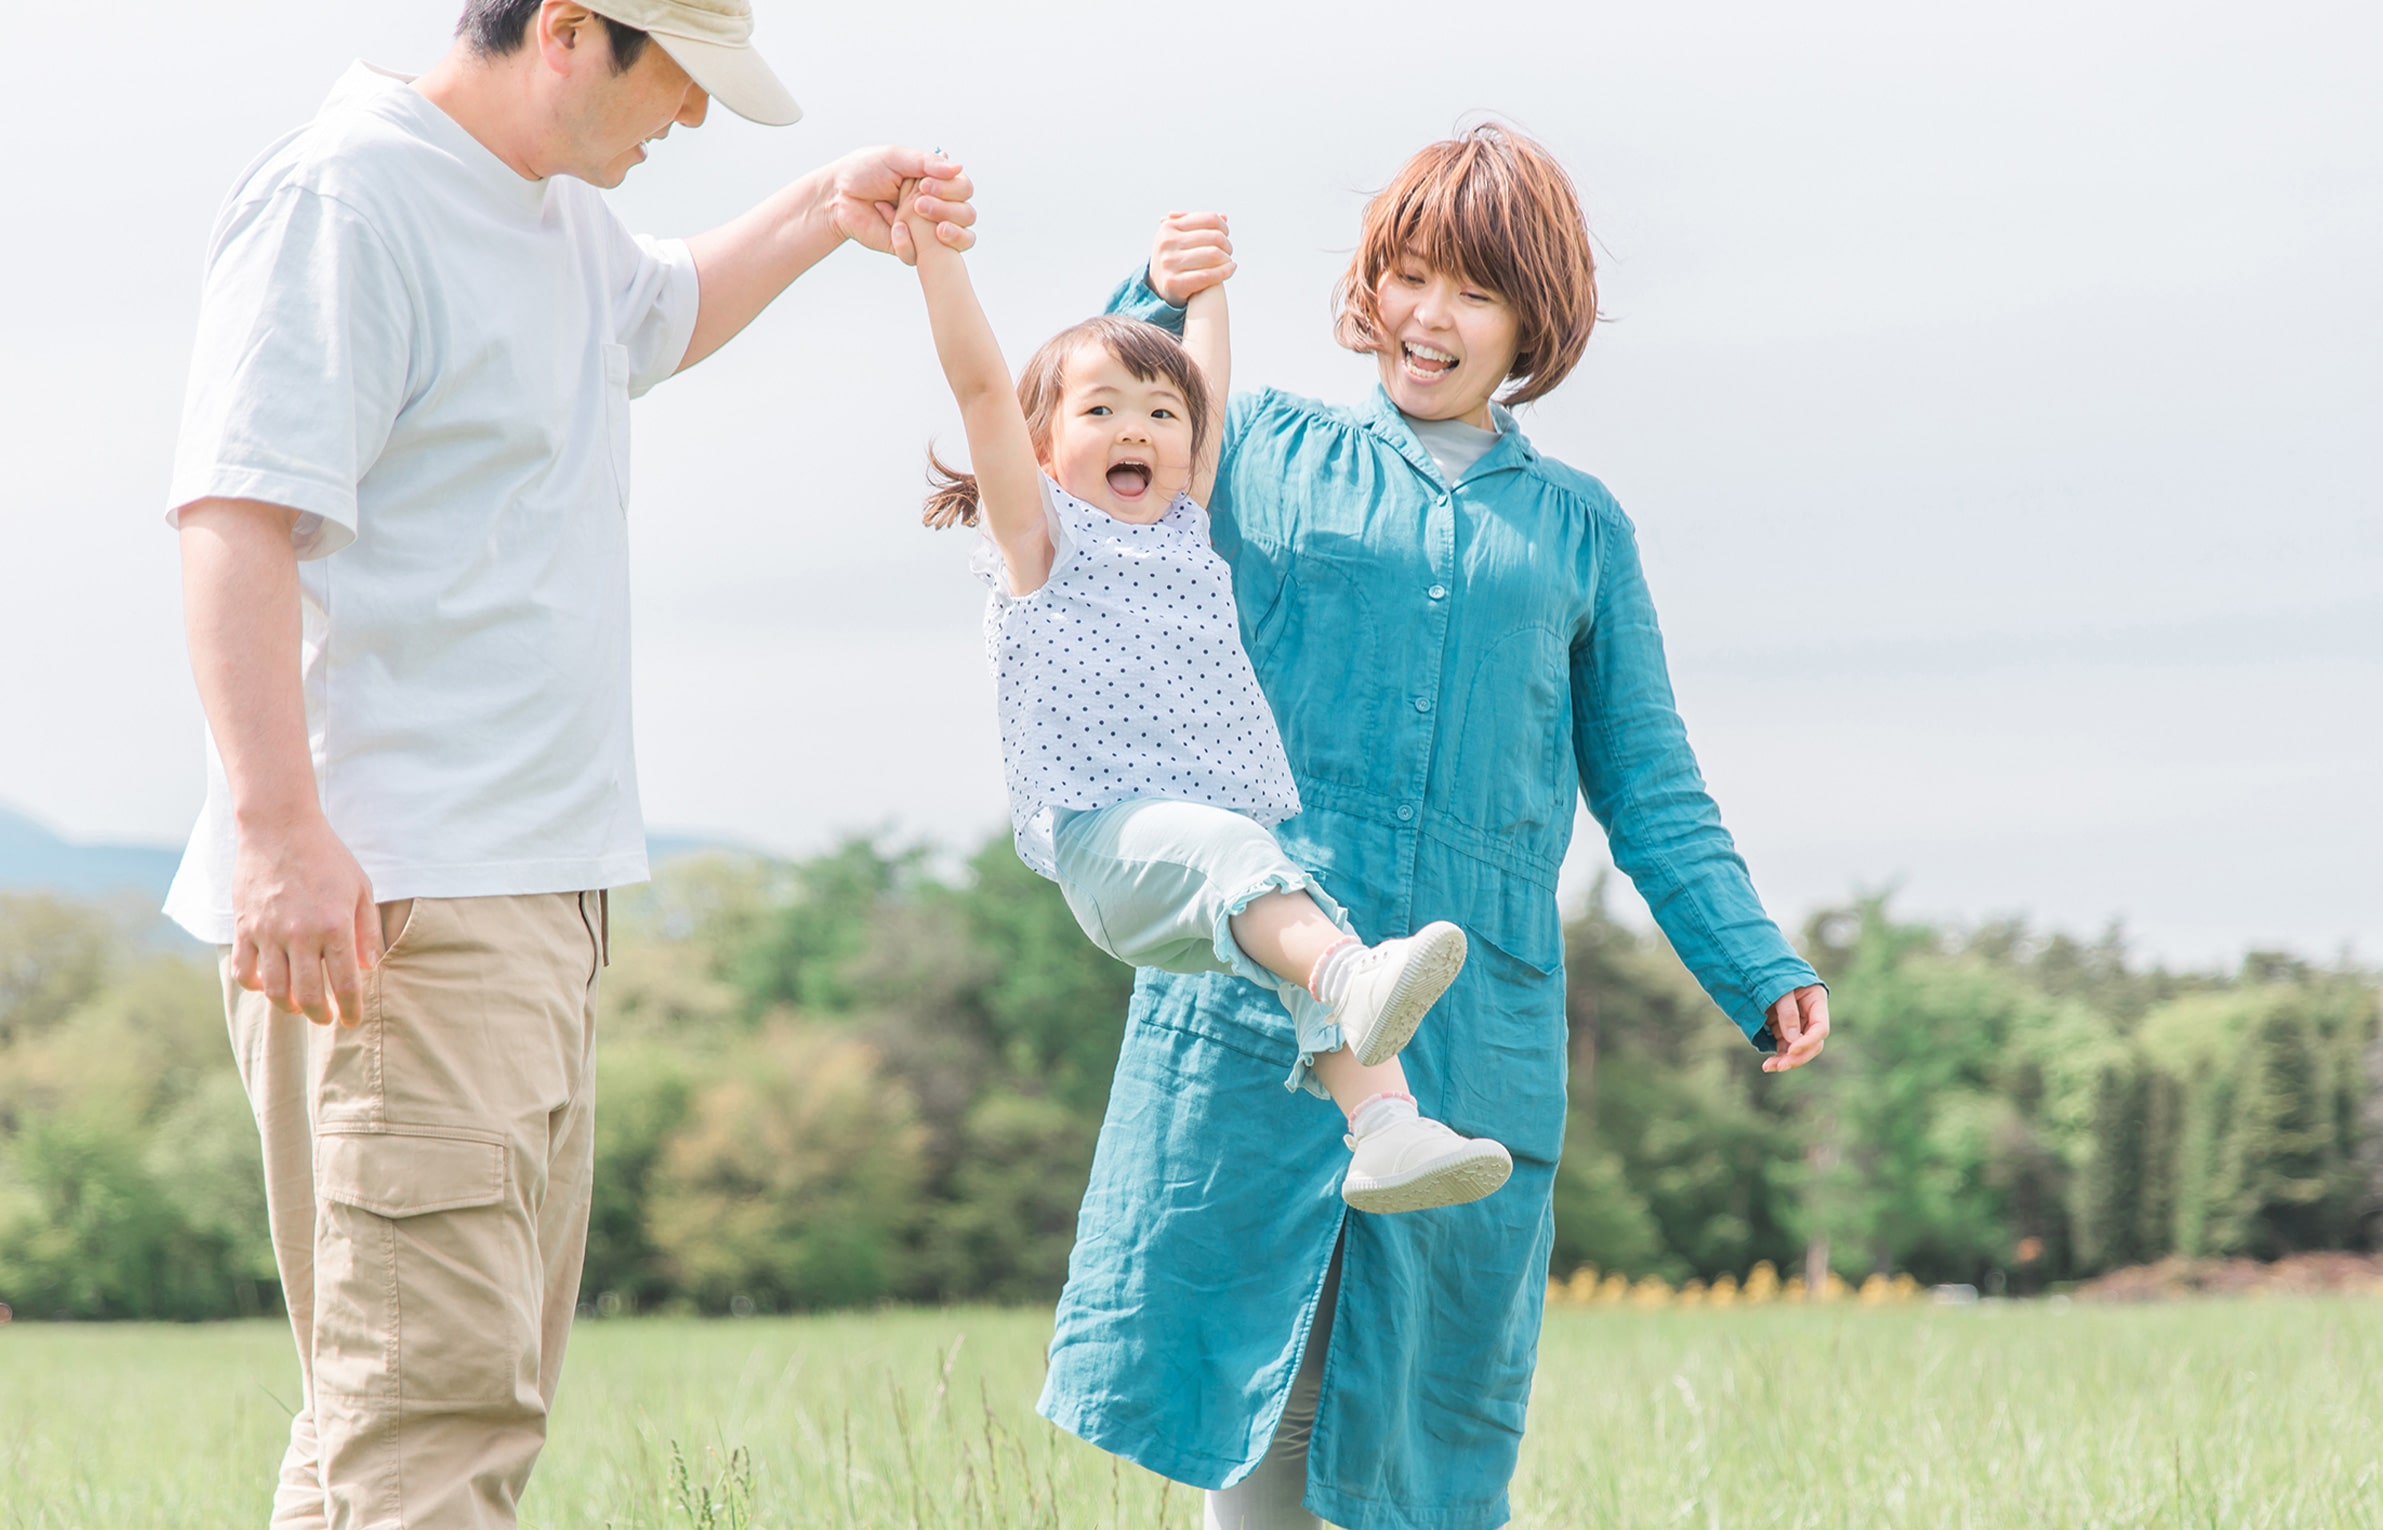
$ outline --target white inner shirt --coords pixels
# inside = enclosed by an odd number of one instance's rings
[[[1446,484],[1454,487],[1472,466],[1494,446],[1499,438],[1498,430],[1478,427],[1461,420],[1429,420],[1402,413],[1402,417],[1410,430],[1432,458]]]
[[[167,518],[209,496],[258,500],[299,510],[303,695],[322,807],[383,900],[585,890],[641,880],[647,869],[632,747],[628,635],[629,401],[675,371],[694,331],[698,281],[685,245],[635,239],[584,181],[523,179],[400,77],[360,64],[348,71],[314,120],[268,149],[229,194],[213,233]],[[201,940],[230,941],[235,834],[224,771],[210,739],[208,794],[166,911]]]

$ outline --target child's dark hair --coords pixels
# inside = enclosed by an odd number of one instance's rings
[[[1117,315],[1101,315],[1071,326],[1043,344],[1028,361],[1017,382],[1018,399],[1038,461],[1048,461],[1053,419],[1065,388],[1065,362],[1079,347],[1096,343],[1140,381],[1170,381],[1182,393],[1192,431],[1195,461],[1204,449],[1213,425],[1214,404],[1198,367],[1173,333],[1147,322]],[[979,515],[980,497],[976,476],[949,468],[930,448],[928,479],[931,491],[922,514],[923,523],[938,530],[955,524],[974,525]]]
[[[1374,300],[1378,284],[1397,261],[1410,252],[1430,266],[1486,287],[1512,306],[1518,322],[1518,349],[1501,402],[1511,405],[1538,399],[1554,389],[1578,362],[1597,317],[1595,270],[1589,234],[1572,180],[1547,150],[1525,134],[1494,124],[1484,124],[1418,151],[1366,206],[1358,249],[1335,292],[1336,337],[1351,350],[1374,351],[1385,342]]]

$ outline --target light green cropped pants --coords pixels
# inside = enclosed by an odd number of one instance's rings
[[[1227,971],[1277,994],[1292,1019],[1299,1052],[1285,1086],[1328,1097],[1312,1075],[1313,1057],[1342,1046],[1338,1024],[1300,981],[1280,978],[1248,956],[1232,937],[1230,921],[1268,891],[1304,891],[1341,929],[1355,933],[1345,912],[1282,848],[1270,832],[1247,817],[1225,809],[1168,799],[1133,799],[1095,810],[1059,813],[1053,834],[1057,880],[1082,929],[1101,949],[1131,965],[1187,974]]]

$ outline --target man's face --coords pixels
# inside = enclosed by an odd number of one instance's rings
[[[584,25],[559,16],[547,39],[549,59],[558,61],[563,75],[554,170],[605,188],[617,187],[646,156],[645,143],[666,136],[673,125],[700,126],[707,114],[709,98],[657,40],[648,41],[629,70],[614,73],[609,31],[599,17],[583,12]]]

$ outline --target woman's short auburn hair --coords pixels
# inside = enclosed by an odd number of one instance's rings
[[[1577,364],[1597,318],[1596,280],[1590,237],[1573,182],[1549,151],[1525,134],[1492,123],[1418,151],[1366,206],[1359,245],[1334,294],[1336,339],[1351,350],[1376,352],[1384,340],[1374,294],[1397,260],[1410,253],[1432,267],[1494,291],[1514,309],[1518,322],[1518,349],[1501,404],[1529,403],[1553,390]]]

